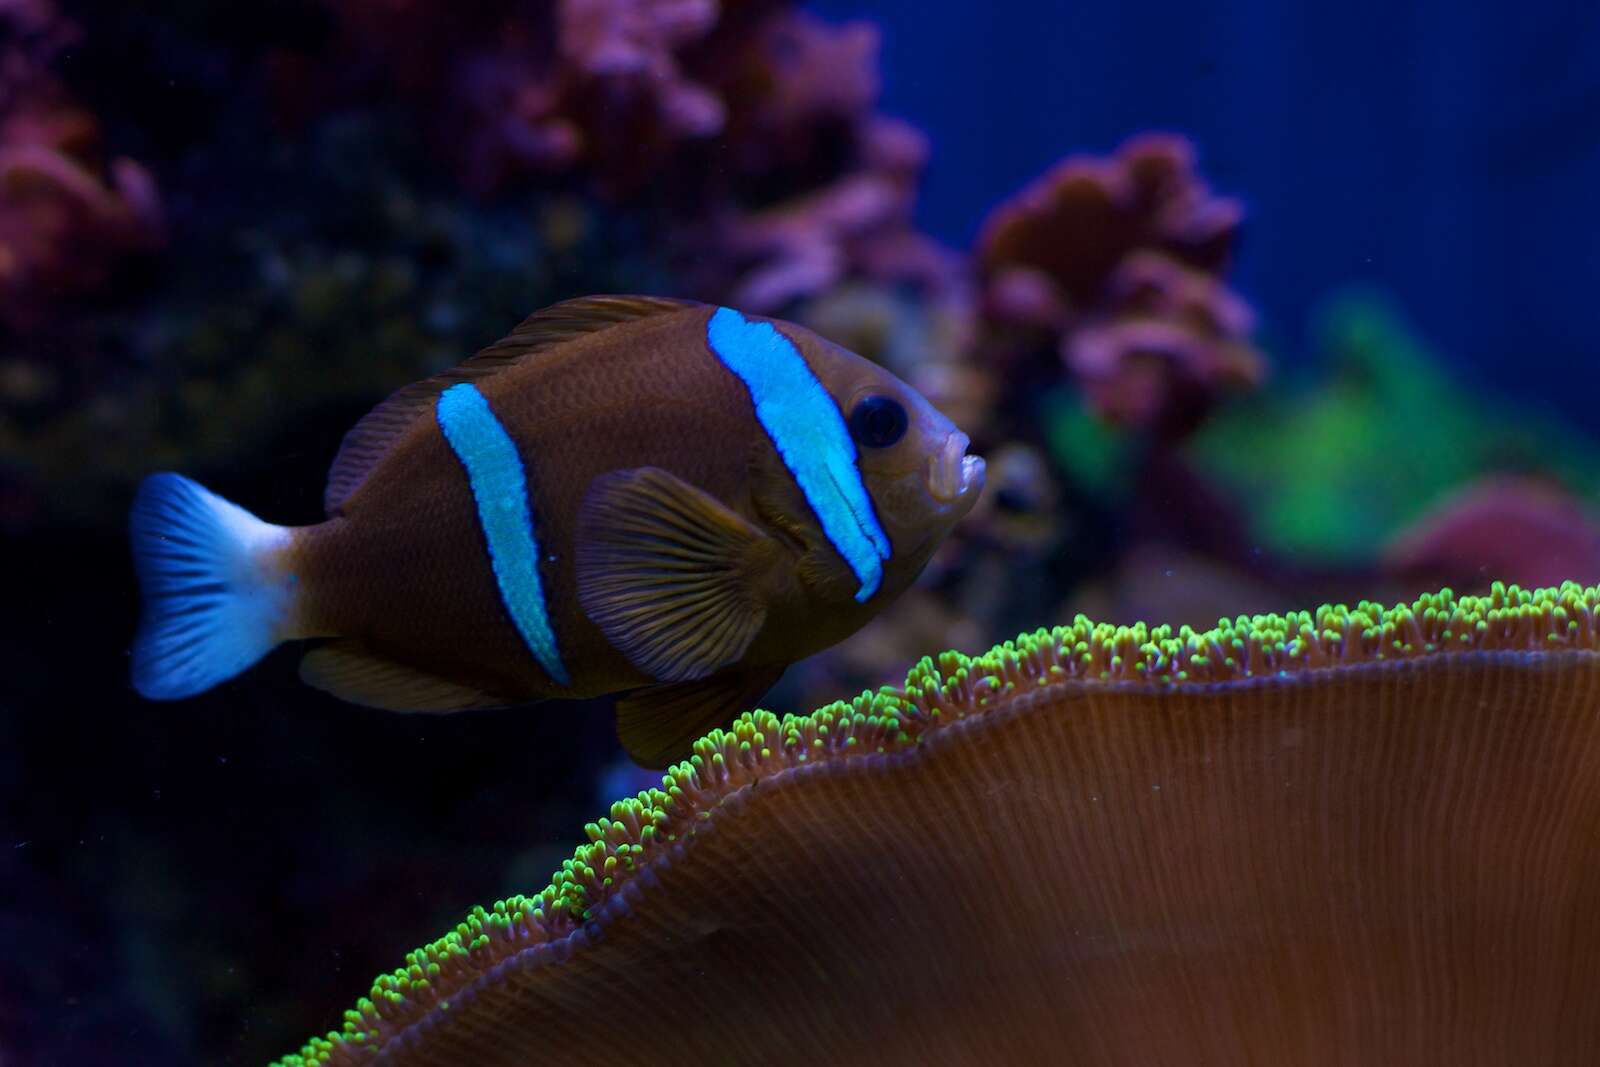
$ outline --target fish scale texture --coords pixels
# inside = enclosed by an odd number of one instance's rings
[[[1512,587],[1485,598],[1426,597],[1410,608],[1257,617],[1236,649],[1237,625],[1135,644],[1130,655],[1174,668],[1163,680],[1115,681],[1111,655],[1144,631],[1075,624],[976,658],[923,663],[901,691],[789,720],[756,715],[708,738],[652,806],[618,804],[546,895],[505,903],[464,925],[461,946],[414,954],[439,989],[392,978],[354,1013],[354,1028],[283,1062],[424,1064],[627,1063],[1582,1064],[1600,1053],[1600,655],[1595,654],[1595,591],[1571,587],[1529,595]],[[1232,677],[1175,680],[1215,646],[1241,654],[1202,669]],[[1419,639],[1382,654],[1390,635]]]

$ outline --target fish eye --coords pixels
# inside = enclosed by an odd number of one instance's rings
[[[850,431],[855,440],[867,447],[881,448],[893,445],[903,437],[908,425],[908,418],[905,408],[893,398],[880,395],[872,395],[861,400],[854,408],[849,419]]]

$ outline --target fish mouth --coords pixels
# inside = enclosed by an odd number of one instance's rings
[[[970,442],[968,435],[956,430],[949,434],[940,450],[929,458],[927,482],[929,493],[942,504],[948,505],[964,497],[975,498],[984,483],[985,463],[980,456],[965,454]]]

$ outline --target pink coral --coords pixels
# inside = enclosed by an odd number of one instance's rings
[[[554,46],[527,33],[527,23],[513,16],[492,45],[486,41],[481,51],[469,51],[455,74],[453,90],[469,120],[463,163],[469,185],[490,192],[523,171],[555,171],[583,163],[613,192],[632,192],[682,139],[704,138],[720,132],[725,118],[724,105],[714,92],[683,75],[678,50],[704,36],[715,22],[718,10],[713,0],[561,0],[552,29]]]
[[[749,264],[732,286],[729,299],[754,311],[773,311],[799,298],[823,292],[853,272],[883,276],[938,276],[942,250],[911,230],[910,215],[924,151],[919,133],[905,124],[881,118],[866,135],[869,150],[863,168],[843,175],[822,188],[765,210],[738,215],[724,221],[720,244],[735,263]],[[870,149],[885,141],[900,142],[879,153]]]
[[[315,58],[281,51],[271,61],[280,116],[292,124],[304,121],[333,99],[363,93],[373,79],[413,108],[466,185],[479,193],[493,193],[522,178],[583,168],[600,188],[619,197],[633,194],[657,176],[683,142],[707,139],[722,131],[726,108],[717,91],[686,73],[682,57],[718,24],[717,0],[493,0],[471,5],[444,5],[415,0],[351,0],[328,5],[341,30],[332,54]]]
[[[725,118],[724,104],[711,90],[682,76],[674,50],[703,36],[715,22],[718,8],[714,0],[656,0],[640,3],[623,0],[564,0],[561,9],[562,51],[575,68],[595,79],[605,78],[627,83],[631,92],[647,84],[654,92],[658,118],[671,137],[704,137],[720,132]]]
[[[859,20],[834,26],[799,11],[773,22],[764,42],[764,53],[771,66],[773,90],[765,105],[769,120],[788,127],[824,116],[853,119],[872,110],[879,94],[878,57],[881,41],[877,26]]]
[[[440,144],[470,188],[489,194],[528,177],[574,172],[616,200],[651,197],[665,205],[694,290],[757,310],[775,310],[854,276],[949,288],[963,269],[952,256],[910,225],[915,192],[929,150],[920,130],[877,113],[879,30],[868,22],[830,23],[775,0],[562,0],[557,4],[498,0],[466,10],[403,0],[356,0],[333,8],[344,29],[342,69],[383,71],[415,107],[435,115]],[[301,64],[279,57],[286,95],[313,96]]]
[[[929,152],[926,136],[912,125],[877,113],[879,33],[870,23],[852,22],[834,26],[799,11],[774,14],[748,44],[733,81],[723,84],[731,106],[724,149],[740,182],[749,186],[800,185],[755,208],[729,205],[717,215],[709,241],[735,275],[710,287],[726,292],[729,299],[755,310],[775,311],[804,298],[815,296],[847,278],[913,283],[937,297],[957,287],[965,267],[953,254],[913,228],[912,217],[916,193]]]
[[[1588,582],[1600,579],[1600,518],[1562,487],[1535,478],[1498,476],[1468,486],[1433,507],[1425,516],[1393,540],[1383,553],[1384,571],[1408,583],[1424,577],[1464,589],[1487,588],[1490,580],[1503,578],[1532,586],[1552,586],[1569,579]]]
[[[826,157],[841,151],[854,152],[875,107],[879,89],[878,66],[879,35],[876,26],[859,20],[835,25],[782,4],[755,22],[734,22],[720,29],[711,46],[699,53],[691,66],[708,82],[715,85],[730,107],[724,148],[729,167],[739,180],[779,178],[787,168],[800,167],[807,178]],[[909,148],[920,156],[924,149],[919,134]]]
[[[1093,407],[1110,421],[1153,429],[1164,437],[1183,437],[1198,424],[1223,393],[1258,386],[1264,377],[1264,362],[1247,340],[1254,318],[1248,306],[1214,277],[1190,268],[1158,252],[1138,251],[1119,264],[1107,285],[1105,310],[1086,316],[1081,325],[1063,337],[1063,357]]]
[[[470,189],[490,194],[522,180],[574,172],[615,200],[653,199],[663,204],[693,290],[755,310],[776,310],[854,276],[949,288],[964,267],[910,224],[915,193],[929,148],[920,130],[877,113],[879,32],[868,21],[830,23],[775,0],[562,0],[558,5],[499,0],[466,11],[402,0],[357,0],[334,8],[344,28],[342,69],[384,71],[405,98],[434,119],[439,143]],[[285,93],[309,94],[301,65],[279,58]]]
[[[41,326],[55,303],[102,286],[123,257],[157,248],[163,240],[162,212],[154,180],[142,166],[123,157],[99,164],[99,128],[93,116],[73,102],[48,67],[56,52],[78,36],[76,27],[62,19],[47,0],[0,0],[0,23],[11,29],[11,39],[0,54],[0,195],[0,319],[13,329],[25,330]]]
[[[1189,432],[1223,393],[1259,384],[1266,367],[1247,339],[1253,324],[1249,307],[1222,282],[1243,211],[1236,201],[1215,196],[1195,171],[1193,149],[1185,139],[1167,134],[1146,134],[1124,144],[1110,160],[1070,156],[990,214],[980,233],[977,255],[984,282],[984,312],[996,335],[1020,335],[1022,349],[1038,348],[1036,338],[1054,336],[1062,359],[1101,416],[1173,438]],[[995,354],[1004,364],[1009,348],[1001,343]]]
[[[977,253],[986,277],[1020,268],[1035,271],[1055,285],[1071,306],[1081,310],[1097,302],[1112,271],[1130,252],[1140,248],[1162,251],[1198,269],[1218,274],[1227,267],[1243,211],[1238,201],[1216,197],[1194,170],[1194,150],[1185,138],[1153,132],[1130,139],[1109,159],[1070,156],[990,213],[980,232]]]

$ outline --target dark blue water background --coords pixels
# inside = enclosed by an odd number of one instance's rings
[[[923,226],[947,241],[965,246],[986,210],[1070,149],[1104,153],[1136,129],[1165,128],[1188,133],[1201,148],[1201,170],[1219,191],[1244,199],[1249,219],[1235,281],[1259,309],[1277,360],[1291,363],[1303,349],[1310,312],[1331,289],[1372,282],[1391,293],[1429,341],[1495,391],[1553,403],[1592,428],[1600,425],[1592,397],[1600,323],[1600,220],[1600,5],[1577,0],[1518,4],[1356,1],[1335,4],[1240,0],[1205,3],[1071,3],[1054,0],[928,4],[922,0],[826,1],[812,6],[828,16],[872,18],[882,24],[885,107],[928,129],[935,148],[920,215]]]

